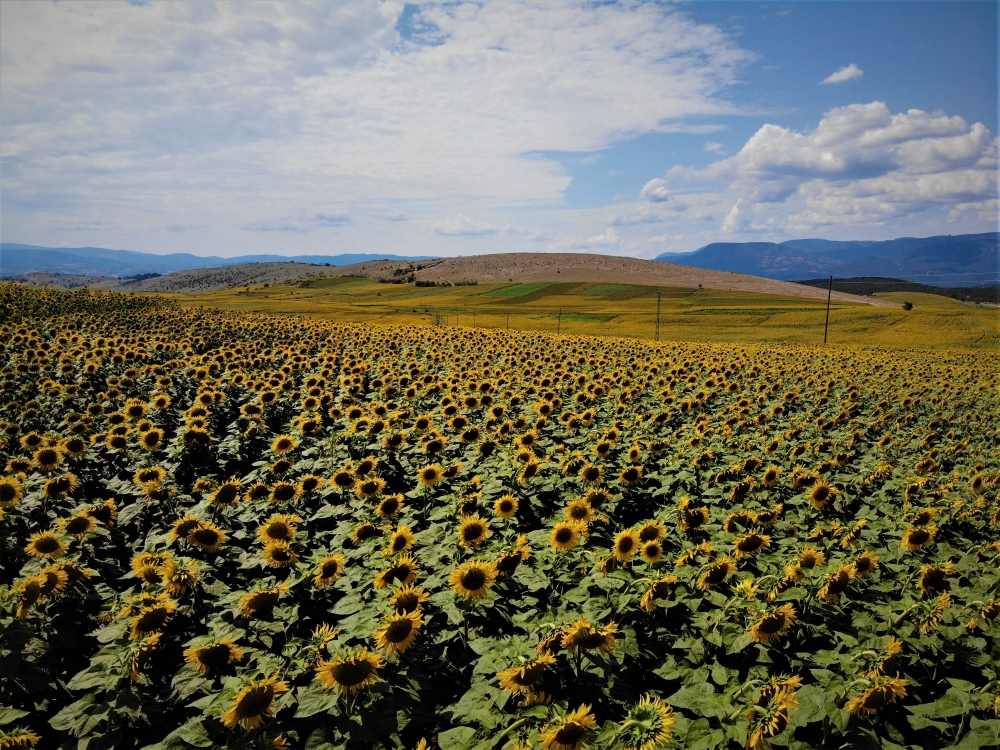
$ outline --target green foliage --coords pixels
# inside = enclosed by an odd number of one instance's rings
[[[1,325],[0,502],[0,738],[34,732],[49,746],[100,748],[274,747],[276,738],[294,748],[414,748],[423,737],[441,749],[553,747],[560,731],[596,748],[655,747],[990,747],[998,739],[1000,423],[995,408],[997,353],[979,355],[648,343],[449,328],[389,328],[151,305],[79,312],[77,298],[47,292],[42,314]],[[394,652],[388,635],[404,575],[386,580],[408,557],[423,595],[414,639]],[[345,695],[330,680],[352,658],[375,666],[374,680]],[[660,547],[624,554],[618,545],[630,532]],[[480,588],[460,574],[477,560],[491,572]],[[517,509],[504,519],[496,503],[508,495]],[[201,651],[223,644],[221,662]],[[490,534],[463,536],[476,521]]]

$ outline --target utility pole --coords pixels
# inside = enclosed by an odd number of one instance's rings
[[[476,313],[474,310],[473,316],[474,320],[473,321],[473,326],[475,329],[476,325]]]
[[[561,332],[561,309],[560,307],[558,315],[557,330],[557,334],[558,336]]]
[[[831,275],[829,279],[828,294],[826,313],[826,319],[824,333],[824,345],[827,344],[829,320],[830,309],[832,290],[833,276]]]
[[[509,320],[510,316],[509,312],[506,316],[506,330],[509,330]]]
[[[659,340],[660,326],[660,310],[661,292],[658,291],[657,296],[656,326],[655,331],[655,339],[658,343]]]

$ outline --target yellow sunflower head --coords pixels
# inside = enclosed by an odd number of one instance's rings
[[[219,717],[222,723],[231,730],[241,725],[244,729],[253,729],[263,724],[264,720],[272,715],[276,698],[289,690],[287,683],[278,679],[278,672],[259,680],[251,680],[242,686],[231,699],[228,710]]]
[[[479,599],[486,596],[493,584],[496,574],[494,567],[490,563],[474,560],[460,566],[450,574],[450,586],[454,592],[467,599]]]
[[[352,653],[324,663],[316,668],[316,678],[326,690],[336,690],[345,694],[361,690],[375,683],[378,679],[377,672],[383,665],[383,659],[379,654],[370,652],[365,648],[359,648]]]

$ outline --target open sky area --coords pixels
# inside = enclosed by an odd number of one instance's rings
[[[5,0],[0,6],[0,227],[3,241],[52,246],[91,246],[200,255],[382,253],[446,256],[490,252],[579,250],[648,258],[720,241],[780,241],[793,238],[878,239],[997,231],[997,2],[427,2],[52,2]]]

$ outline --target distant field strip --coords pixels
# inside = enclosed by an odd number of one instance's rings
[[[528,284],[515,284],[491,290],[480,295],[486,297],[521,297],[538,292],[554,285],[551,283],[530,283]]]
[[[181,304],[303,315],[346,322],[392,325],[453,326],[599,336],[609,335],[650,340],[657,336],[657,295],[660,308],[659,338],[673,341],[823,344],[826,302],[748,292],[613,284],[547,283],[420,287],[404,284],[382,284],[362,278],[326,278],[236,290],[173,295]],[[996,349],[1000,344],[1000,312],[995,307],[979,306],[932,295],[893,293],[880,296],[895,302],[912,301],[914,310],[837,302],[831,308],[828,345],[934,349]]]

